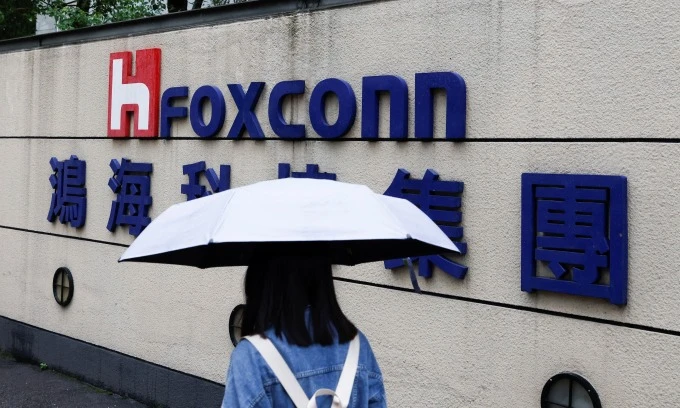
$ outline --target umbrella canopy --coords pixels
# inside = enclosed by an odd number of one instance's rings
[[[130,261],[188,265],[203,268],[221,266],[249,265],[253,256],[269,253],[286,254],[316,254],[329,257],[333,264],[353,265],[366,262],[460,251],[429,217],[407,200],[376,194],[366,186],[327,180],[288,178],[257,183],[171,206],[148,225],[121,257],[119,261]]]

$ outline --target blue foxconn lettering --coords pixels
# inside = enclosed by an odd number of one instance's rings
[[[452,72],[415,73],[415,138],[425,140],[434,138],[435,106],[435,91],[443,91],[446,96],[445,122],[444,135],[446,139],[456,140],[465,138],[466,122],[466,86],[464,80],[459,74]],[[214,138],[225,125],[227,107],[225,93],[217,86],[206,85],[198,87],[191,95],[188,86],[170,87],[163,92],[160,103],[160,138],[171,138],[173,124],[188,117],[194,133],[202,138]],[[406,81],[401,77],[389,75],[363,77],[362,81],[361,120],[361,139],[372,140],[379,138],[380,108],[380,94],[389,97],[389,138],[398,140],[408,138],[409,90]],[[337,139],[347,134],[355,124],[357,105],[357,96],[351,85],[342,79],[329,78],[321,81],[314,86],[309,97],[308,114],[312,130],[322,139]],[[227,89],[237,108],[227,135],[228,139],[238,139],[247,134],[251,139],[264,139],[265,135],[255,111],[266,86],[265,82],[251,82],[247,87],[237,84],[228,84]],[[268,118],[271,129],[281,139],[305,139],[309,128],[303,123],[290,123],[284,118],[283,109],[284,101],[294,96],[304,95],[307,91],[307,85],[304,80],[281,81],[272,87],[268,103]],[[326,102],[331,95],[337,99],[337,118],[334,123],[329,123],[326,116]],[[205,109],[210,112],[209,119],[204,114]]]

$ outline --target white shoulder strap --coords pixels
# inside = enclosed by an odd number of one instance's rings
[[[285,362],[280,354],[271,341],[258,335],[245,337],[258,351],[277,377],[285,390],[297,408],[317,408],[316,401],[316,396],[328,395],[333,397],[333,408],[344,408],[348,407],[358,366],[360,350],[360,340],[358,335],[350,342],[348,352],[338,384],[336,391],[328,389],[320,389],[315,392],[311,399],[308,399],[306,394],[300,385],[293,373]]]
[[[306,394],[295,377],[293,373],[285,362],[280,354],[270,340],[257,335],[243,337],[247,340],[256,348],[270,367],[297,408],[307,408],[309,400]]]
[[[348,407],[358,366],[360,350],[360,339],[358,334],[350,341],[348,352],[340,378],[336,389],[336,393],[340,399],[343,407]]]

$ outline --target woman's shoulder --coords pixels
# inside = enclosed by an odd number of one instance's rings
[[[360,364],[362,364],[369,373],[378,376],[382,375],[376,358],[370,343],[367,337],[359,330],[358,334],[360,341]]]
[[[361,348],[370,351],[372,355],[372,350],[371,345],[367,337],[363,332],[359,331],[358,330],[357,336],[358,336],[360,340]]]
[[[283,337],[278,337],[272,332],[266,332],[265,336],[269,338],[277,350],[294,371],[315,368],[307,365],[324,361],[336,361],[340,363],[344,362],[349,345],[348,343],[326,346],[314,345],[306,347],[291,345]],[[265,373],[269,373],[270,369],[257,349],[251,342],[244,338],[236,347],[231,354],[231,365],[236,369],[247,367],[252,370],[256,367]],[[369,340],[366,335],[359,330],[357,334],[360,344],[359,364],[367,371],[376,375],[382,375]]]
[[[237,367],[244,367],[242,366],[252,367],[256,366],[258,361],[260,361],[259,353],[253,344],[245,338],[240,341],[232,352],[230,358],[230,365]]]

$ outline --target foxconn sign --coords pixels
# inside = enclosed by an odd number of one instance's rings
[[[173,125],[189,118],[193,133],[202,138],[212,138],[219,134],[226,122],[226,92],[218,85],[203,85],[192,91],[186,86],[172,86],[161,92],[161,48],[136,50],[133,62],[133,53],[129,51],[111,53],[109,67],[108,136],[116,138],[136,137],[141,138],[170,138]],[[464,139],[466,126],[466,87],[464,79],[455,72],[415,73],[415,122],[414,137],[423,140],[434,139],[434,108],[436,92],[444,92],[446,96],[445,139],[455,140]],[[409,87],[402,77],[394,75],[363,76],[361,87],[361,138],[369,140],[379,138],[380,94],[389,96],[389,138],[394,139],[405,139],[409,137],[408,115],[409,109]],[[308,116],[312,129],[322,139],[335,139],[343,137],[356,125],[357,97],[351,85],[343,79],[327,78],[315,84],[309,97]],[[226,89],[238,109],[231,123],[226,137],[230,139],[240,138],[247,134],[251,139],[265,139],[265,135],[255,110],[267,85],[263,82],[252,82],[245,87],[241,84],[226,84]],[[267,119],[274,134],[268,136],[294,140],[307,138],[309,130],[305,124],[288,123],[283,116],[283,104],[287,97],[306,94],[305,80],[291,79],[274,84],[269,91]],[[328,123],[326,116],[327,97],[337,97],[337,118],[334,123]],[[204,116],[205,110],[210,112],[209,119]]]

